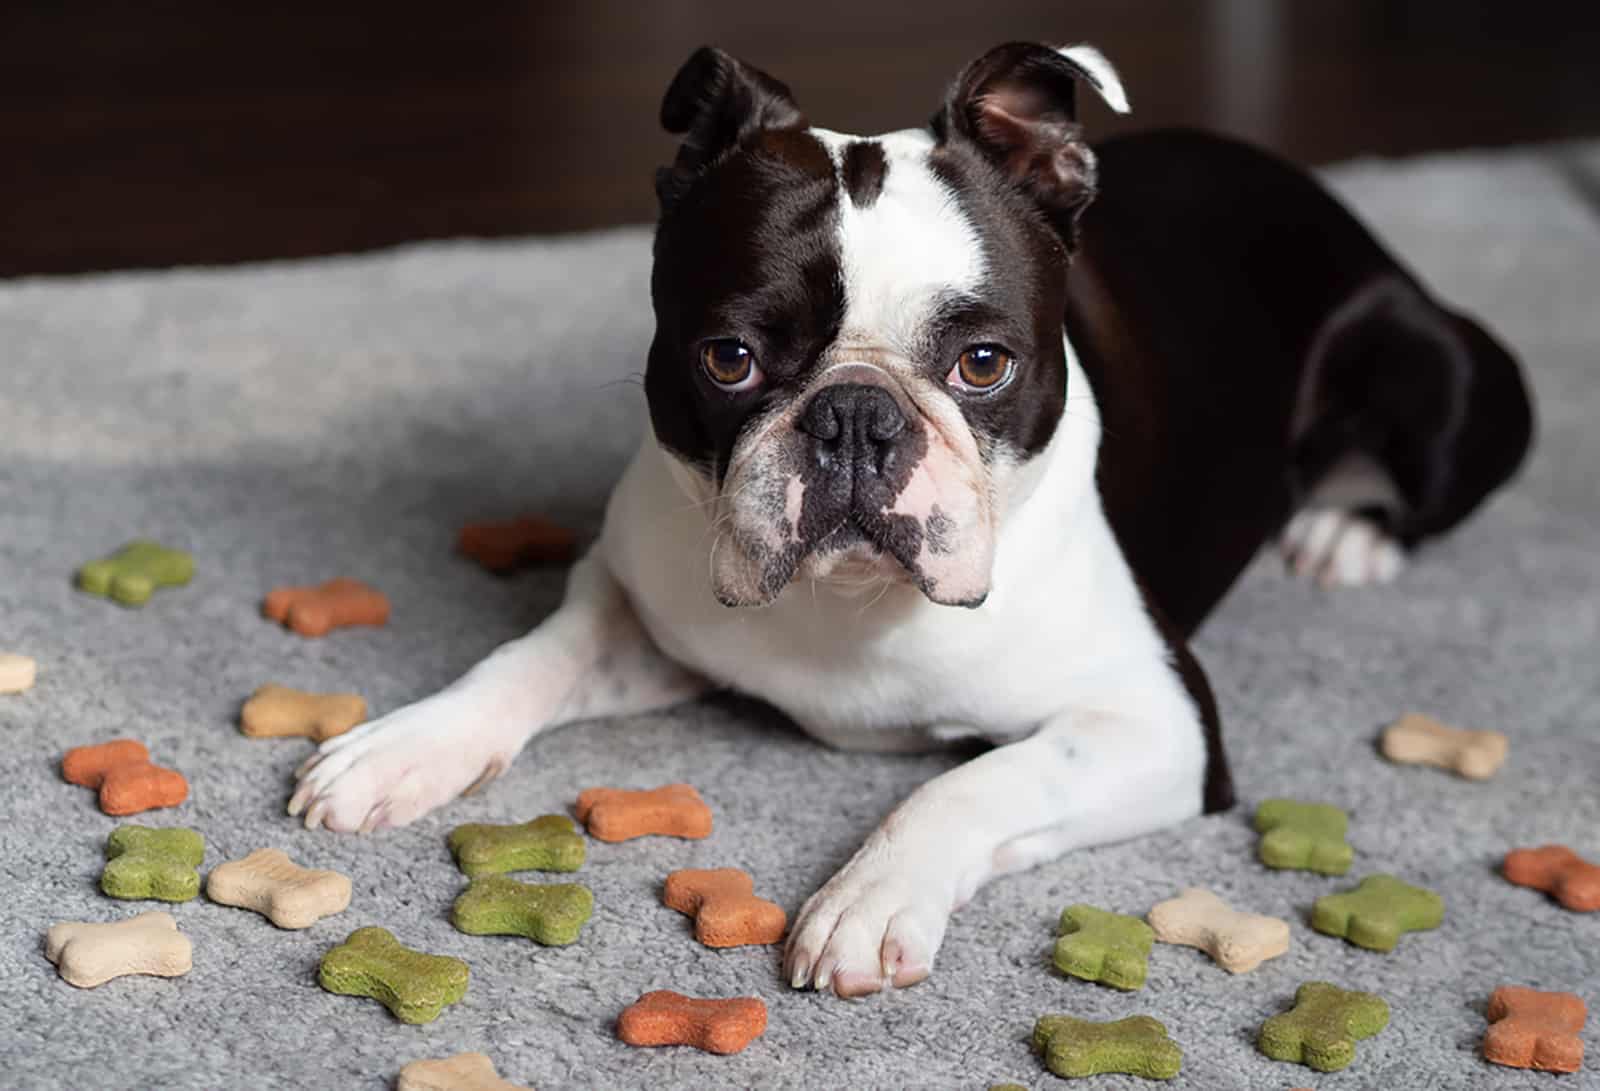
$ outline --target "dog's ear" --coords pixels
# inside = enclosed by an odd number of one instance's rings
[[[1079,80],[1091,85],[1114,111],[1128,113],[1129,104],[1117,74],[1105,57],[1092,47],[1082,45],[1057,49],[1033,43],[1011,43],[999,46],[967,66],[954,83],[932,125],[941,143],[958,136],[974,143],[990,161],[1053,214],[1064,217],[1069,225],[1095,195],[1095,156],[1083,138],[1076,114],[1076,88]]]
[[[660,121],[667,132],[684,136],[673,166],[658,169],[655,188],[663,206],[671,204],[704,168],[753,133],[763,130],[804,128],[807,123],[784,83],[714,47],[702,46],[683,64],[667,90],[661,106]]]

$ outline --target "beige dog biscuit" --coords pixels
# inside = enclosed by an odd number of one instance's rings
[[[168,912],[152,911],[113,923],[66,922],[53,925],[47,935],[45,954],[68,983],[81,988],[92,988],[118,977],[136,974],[173,977],[188,973],[192,966],[192,944],[178,929],[175,919]]]
[[[483,1053],[465,1052],[447,1058],[412,1061],[401,1068],[395,1091],[530,1091],[523,1086],[506,1081],[499,1076],[490,1058]]]
[[[33,686],[36,680],[37,668],[35,660],[27,656],[13,653],[0,653],[0,694],[14,694],[24,692]]]
[[[1381,751],[1391,761],[1404,764],[1428,764],[1449,770],[1469,779],[1482,780],[1493,776],[1505,761],[1509,746],[1509,739],[1500,732],[1452,728],[1423,714],[1410,713],[1383,731]]]
[[[1216,962],[1231,973],[1249,972],[1267,960],[1284,954],[1289,946],[1290,926],[1281,919],[1233,910],[1215,894],[1201,888],[1187,888],[1178,897],[1158,904],[1150,910],[1147,919],[1160,942],[1196,947],[1207,952]]]
[[[259,687],[241,709],[240,732],[252,737],[307,737],[318,743],[346,732],[366,720],[367,706],[363,698],[354,694],[315,694],[273,684]]]
[[[273,848],[264,848],[217,867],[209,875],[206,888],[208,897],[216,903],[255,910],[283,929],[303,929],[323,918],[344,911],[351,901],[352,883],[347,877],[334,871],[307,869],[294,864],[283,851]]]

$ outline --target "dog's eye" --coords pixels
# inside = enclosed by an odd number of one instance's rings
[[[731,338],[719,338],[704,342],[700,352],[701,365],[709,378],[720,386],[732,390],[742,390],[754,385],[759,381],[761,373],[756,364],[754,355],[741,341]]]
[[[981,392],[993,389],[1002,384],[1012,374],[1014,359],[1008,351],[998,345],[977,345],[964,350],[947,378],[949,385],[962,389]]]

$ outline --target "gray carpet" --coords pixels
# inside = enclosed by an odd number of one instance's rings
[[[953,759],[845,756],[814,745],[757,705],[727,699],[546,736],[489,792],[374,840],[303,831],[282,810],[306,742],[244,739],[234,725],[240,700],[262,682],[363,692],[380,712],[425,695],[552,609],[562,580],[556,571],[497,581],[451,554],[460,523],[535,509],[590,529],[642,417],[637,375],[650,329],[644,230],[554,240],[426,245],[356,259],[0,284],[0,645],[41,661],[36,690],[0,701],[0,850],[5,884],[0,983],[0,1086],[34,1088],[378,1088],[409,1059],[483,1049],[506,1077],[536,1087],[981,1087],[1003,1079],[1055,1086],[1026,1045],[1037,1014],[1158,1015],[1186,1051],[1179,1088],[1545,1087],[1552,1078],[1490,1067],[1475,1056],[1487,994],[1501,982],[1580,991],[1600,1002],[1600,915],[1570,915],[1494,872],[1507,847],[1557,840],[1600,856],[1600,502],[1600,308],[1600,224],[1575,183],[1600,176],[1600,147],[1348,165],[1331,173],[1339,188],[1444,295],[1485,316],[1527,360],[1543,418],[1536,456],[1518,482],[1456,536],[1429,549],[1395,589],[1326,594],[1290,581],[1264,556],[1198,641],[1223,707],[1242,808],[1130,844],[1081,853],[988,887],[955,920],[929,983],[855,1004],[783,989],[776,949],[706,950],[657,898],[661,877],[678,866],[741,866],[792,913],[898,799]],[[142,821],[193,826],[207,837],[206,868],[266,845],[354,878],[353,907],[305,932],[280,932],[255,914],[195,900],[174,910],[195,948],[193,973],[173,981],[130,977],[87,992],[65,985],[41,954],[52,921],[117,919],[145,907],[104,899],[95,888],[110,820],[57,772],[63,750],[127,733],[191,778],[190,802]],[[579,944],[561,950],[455,932],[446,914],[462,883],[445,850],[445,833],[460,821],[514,821],[565,808],[589,784],[641,786],[683,779],[703,789],[718,825],[707,842],[593,843],[583,872],[598,907]],[[1060,977],[1046,965],[1056,914],[1071,901],[1139,914],[1189,883],[1295,922],[1290,954],[1235,978],[1192,949],[1157,946],[1145,990],[1129,995]],[[1444,894],[1444,927],[1380,956],[1309,931],[1310,902],[1351,882],[1266,870],[1255,861],[1248,811],[1273,794],[1328,800],[1351,810],[1356,876],[1387,869]],[[402,1026],[375,1002],[323,993],[314,972],[325,949],[366,923],[387,926],[408,944],[471,962],[468,997],[430,1026]],[[1383,994],[1395,1015],[1347,1071],[1330,1077],[1265,1059],[1252,1048],[1255,1029],[1314,977]],[[768,1034],[737,1057],[626,1048],[612,1037],[615,1015],[642,992],[664,986],[702,995],[759,994],[771,1005]],[[1487,785],[1384,763],[1372,750],[1377,726],[1410,707],[1513,736],[1509,767]],[[390,627],[305,642],[258,617],[267,588],[341,574],[372,579],[395,603]],[[139,534],[193,550],[200,566],[193,586],[129,611],[73,590],[73,568]],[[1598,1059],[1562,1086],[1600,1086]],[[1149,1086],[1105,1076],[1094,1087]]]

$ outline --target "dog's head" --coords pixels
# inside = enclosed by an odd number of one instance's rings
[[[689,493],[712,515],[711,566],[716,595],[727,605],[769,604],[796,577],[859,586],[910,580],[933,602],[976,607],[988,593],[996,539],[1019,467],[1042,452],[1055,432],[1068,393],[1062,329],[1066,271],[1078,216],[1094,194],[1094,160],[1075,119],[1075,84],[1088,81],[1115,109],[1127,109],[1116,74],[1094,49],[1012,44],[999,47],[966,67],[928,128],[861,139],[810,127],[783,83],[715,49],[698,50],[674,78],[662,106],[663,125],[684,138],[674,164],[657,173],[661,211],[651,285],[657,325],[647,367],[646,389],[654,432]]]

